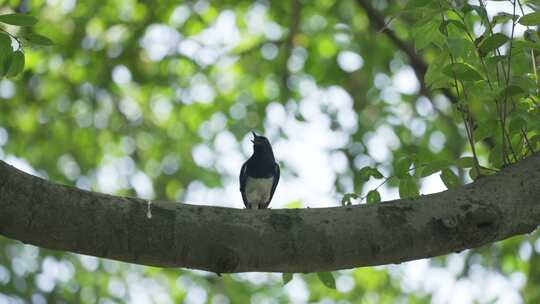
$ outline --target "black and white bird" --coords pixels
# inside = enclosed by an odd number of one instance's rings
[[[254,149],[253,155],[245,162],[241,168],[240,175],[240,191],[242,195],[243,201],[247,209],[266,209],[271,201],[280,177],[280,168],[275,160],[272,148],[267,138],[263,136],[259,136],[252,131],[254,137],[252,141]]]

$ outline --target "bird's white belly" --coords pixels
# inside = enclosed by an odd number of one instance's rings
[[[256,178],[248,177],[246,181],[246,186],[245,190],[246,198],[249,204],[251,204],[253,209],[258,209],[258,205],[263,205],[267,203],[270,197],[271,190],[273,182],[274,177],[266,178]]]

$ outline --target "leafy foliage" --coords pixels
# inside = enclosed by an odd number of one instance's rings
[[[4,76],[10,77],[14,77],[18,75],[23,71],[25,63],[25,55],[23,51],[23,45],[20,38],[1,27],[1,23],[5,24],[24,27],[29,27],[35,25],[38,21],[37,17],[23,14],[4,14],[0,16],[0,79]],[[30,32],[25,38],[30,42],[39,45],[53,45],[53,41],[44,36]],[[17,49],[13,49],[12,43],[12,39],[16,41],[17,45]]]

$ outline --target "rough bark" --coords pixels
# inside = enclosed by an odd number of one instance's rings
[[[377,204],[327,208],[265,210],[245,210],[159,201],[151,204],[152,218],[147,217],[147,201],[95,193],[53,183],[24,173],[0,161],[0,234],[27,243],[52,249],[75,252],[133,263],[164,267],[184,267],[208,270],[220,273],[255,271],[284,272],[314,272],[395,263],[445,254],[479,246],[516,235],[532,232],[540,222],[540,154],[536,154],[498,173],[462,187],[413,199],[404,199]]]

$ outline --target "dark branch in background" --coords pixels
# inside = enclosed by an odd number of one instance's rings
[[[289,73],[288,62],[292,52],[294,45],[294,36],[298,33],[300,24],[301,14],[301,4],[299,0],[292,0],[291,3],[291,11],[289,28],[289,32],[287,37],[285,41],[284,49],[283,70],[281,80],[281,102],[286,103],[290,97],[291,94],[288,85]]]
[[[371,25],[379,32],[383,33],[401,50],[406,53],[410,60],[410,63],[421,85],[421,94],[427,96],[432,96],[431,92],[425,87],[424,77],[427,71],[428,67],[424,60],[415,50],[413,46],[400,39],[386,24],[384,19],[375,8],[372,7],[368,0],[357,0],[358,5],[362,7],[365,10]],[[452,104],[457,104],[458,100],[454,94],[447,88],[442,88],[442,93],[449,99]]]
[[[422,258],[431,257],[476,247],[513,236],[532,232],[540,223],[540,154],[536,154],[493,175],[482,178],[471,184],[435,194],[370,205],[360,205],[330,208],[247,210],[157,201],[150,203],[141,199],[112,196],[60,185],[24,173],[0,161],[0,235],[27,243],[51,249],[74,252],[133,263],[163,267],[183,267],[207,270],[219,273],[255,271],[280,272],[315,272],[396,263]]]
[[[384,18],[369,2],[369,0],[356,0],[359,6],[365,10],[371,25],[378,31],[383,33],[400,49],[408,55],[411,65],[420,83],[421,88],[420,91],[421,94],[428,97],[432,103],[435,110],[445,121],[453,123],[453,119],[439,110],[433,102],[433,97],[431,92],[425,85],[424,78],[427,71],[428,67],[424,60],[415,50],[413,46],[400,39],[386,24]],[[453,105],[457,105],[459,101],[450,89],[446,88],[442,88],[440,89],[443,94]],[[482,140],[491,150],[495,145],[495,144],[492,138],[486,138]],[[473,118],[471,124],[475,129],[476,125]]]

